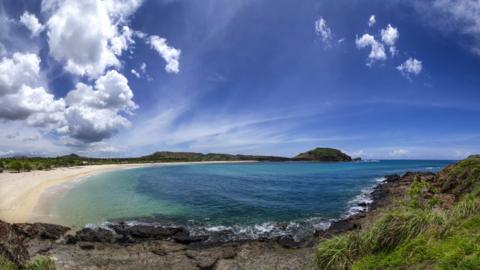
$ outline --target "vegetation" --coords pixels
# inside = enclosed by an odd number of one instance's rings
[[[293,158],[296,160],[315,161],[333,162],[352,161],[352,158],[344,153],[337,149],[329,148],[317,148],[310,151],[303,153],[300,154]]]
[[[48,257],[38,257],[30,261],[25,265],[20,267],[8,260],[3,257],[0,256],[0,270],[56,270],[55,264],[52,258]]]
[[[365,230],[347,233],[324,241],[318,246],[312,261],[313,269],[352,269],[356,270],[395,269],[480,269],[480,170],[480,159],[477,155],[447,168],[431,183],[416,179],[410,188],[406,201],[400,205],[397,210],[384,214]],[[468,192],[458,195],[459,201],[451,208],[440,207],[440,203],[432,203],[432,198],[441,198],[443,194],[437,187],[447,185],[451,191],[463,190]],[[458,181],[464,176],[466,181]],[[457,183],[452,185],[448,183]]]
[[[132,158],[96,158],[82,157],[75,154],[71,154],[66,156],[54,157],[23,157],[0,158],[0,172],[6,170],[14,172],[18,172],[36,170],[49,170],[55,168],[88,165],[136,163],[180,162],[218,161],[245,161],[249,160],[260,161],[297,161],[302,160],[335,162],[340,161],[352,161],[352,158],[336,149],[328,148],[317,148],[313,150],[299,155],[294,158],[290,158],[274,156],[246,155],[237,155],[213,153],[206,154],[190,152],[157,152],[153,154],[145,156]]]

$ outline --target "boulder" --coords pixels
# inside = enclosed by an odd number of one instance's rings
[[[13,228],[19,233],[29,238],[37,238],[47,240],[45,239],[52,240],[57,240],[64,236],[66,232],[67,232],[71,229],[64,226],[51,224],[41,223],[32,223],[34,224],[26,223],[20,224],[12,224]]]
[[[114,233],[110,230],[102,228],[94,228],[96,229],[88,228],[84,228],[76,233],[75,238],[76,240],[86,242],[94,242],[111,243],[115,241],[115,237]]]
[[[21,265],[29,259],[29,254],[27,249],[24,243],[25,237],[17,232],[12,225],[4,222],[0,221],[0,255],[10,260],[18,265]]]

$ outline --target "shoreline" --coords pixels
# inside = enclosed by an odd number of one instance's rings
[[[203,161],[199,162],[182,162],[148,163],[115,164],[97,165],[89,165],[83,166],[58,168],[47,171],[36,171],[16,173],[6,172],[0,173],[0,220],[12,223],[37,222],[49,222],[49,220],[45,220],[45,214],[48,214],[48,207],[53,204],[52,197],[44,198],[45,192],[53,188],[68,184],[73,183],[92,176],[112,171],[148,167],[199,164],[243,163],[258,162],[256,161]],[[59,188],[53,197],[60,196],[69,190],[68,188]]]
[[[42,252],[55,260],[55,264],[63,269],[129,269],[130,265],[137,270],[154,265],[160,269],[237,269],[233,266],[246,266],[241,269],[261,269],[265,266],[284,264],[286,269],[299,270],[308,268],[312,254],[319,243],[324,240],[351,231],[355,231],[367,228],[382,214],[398,206],[398,199],[403,197],[416,177],[431,178],[438,175],[430,172],[408,172],[401,175],[388,175],[384,181],[375,186],[371,194],[371,203],[366,205],[367,210],[333,222],[327,230],[318,232],[303,239],[297,239],[289,235],[268,239],[225,242],[207,242],[208,238],[192,234],[184,228],[164,227],[157,227],[138,225],[117,224],[108,228],[87,228],[74,232],[70,228],[59,225],[37,223],[31,224],[9,224],[0,222],[0,227],[23,239],[18,245],[10,247],[18,250],[24,250],[20,259],[24,261]],[[129,265],[126,268],[119,267]]]

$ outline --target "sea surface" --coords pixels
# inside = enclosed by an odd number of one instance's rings
[[[52,212],[63,224],[74,226],[99,225],[122,221],[132,223],[151,223],[161,225],[186,226],[199,233],[219,231],[229,229],[244,238],[256,238],[266,234],[274,236],[301,230],[315,230],[327,228],[332,221],[365,209],[357,204],[369,201],[369,193],[373,187],[383,181],[385,175],[400,174],[410,171],[438,171],[454,161],[396,160],[370,161],[342,163],[316,163],[300,162],[167,165],[114,171],[90,177],[76,183],[54,206]]]

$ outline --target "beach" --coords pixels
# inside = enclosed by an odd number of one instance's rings
[[[36,212],[46,213],[52,202],[41,202],[44,192],[58,186],[74,182],[87,177],[114,170],[137,168],[148,166],[166,166],[186,164],[192,164],[227,163],[226,161],[213,161],[211,162],[183,162],[161,163],[112,164],[104,165],[92,165],[73,167],[58,168],[47,171],[36,171],[15,173],[7,172],[0,173],[0,220],[13,223],[22,222],[35,222],[48,221],[43,219]],[[58,188],[56,192],[65,192],[69,189]],[[253,161],[229,161],[228,163],[251,162]],[[56,196],[49,196],[50,199]],[[54,194],[58,196],[62,194]]]

